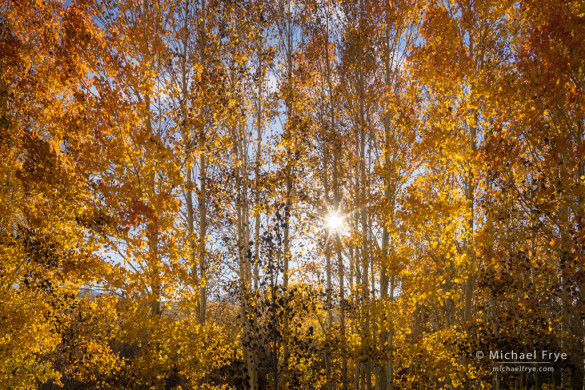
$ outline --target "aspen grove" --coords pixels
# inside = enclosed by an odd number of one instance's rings
[[[585,389],[585,1],[569,0],[0,0],[0,389],[260,389],[387,390],[410,389]]]

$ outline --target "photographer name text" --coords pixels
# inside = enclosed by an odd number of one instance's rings
[[[568,358],[567,353],[561,352],[557,352],[549,351],[545,350],[539,351],[534,350],[529,352],[518,352],[511,350],[513,351],[489,351],[489,357],[491,360],[514,361],[525,361],[525,362],[538,360],[550,362],[557,362],[561,360],[565,360]]]

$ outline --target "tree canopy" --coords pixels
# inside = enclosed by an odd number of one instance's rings
[[[0,389],[338,389],[369,390],[418,389],[576,389],[585,386],[585,2],[570,0],[272,0],[3,0],[0,9]]]

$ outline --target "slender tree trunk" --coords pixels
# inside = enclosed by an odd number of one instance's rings
[[[361,287],[362,309],[362,351],[365,362],[362,367],[369,372],[363,372],[362,376],[364,381],[369,377],[370,373],[368,369],[370,361],[369,353],[370,345],[370,326],[368,313],[369,301],[369,270],[368,225],[366,197],[366,145],[365,112],[365,103],[364,78],[361,60],[361,51],[358,55],[359,64],[358,62],[359,114],[358,143],[359,147],[359,183],[360,217],[362,241],[361,244],[361,254],[362,280]],[[361,385],[366,385],[363,381]]]
[[[197,263],[198,258],[197,253],[197,241],[195,237],[195,230],[193,192],[194,187],[193,180],[193,166],[194,162],[192,154],[192,137],[187,104],[189,97],[188,92],[187,65],[189,38],[189,28],[190,0],[185,0],[185,17],[183,26],[182,49],[180,65],[181,87],[181,96],[180,107],[182,119],[181,124],[181,131],[185,145],[185,151],[187,163],[185,198],[186,203],[188,240],[190,253],[189,258],[191,266],[193,285],[198,286],[200,281]]]
[[[325,353],[325,360],[327,384],[327,388],[332,389],[331,375],[332,367],[331,368],[332,361],[331,350],[329,342],[331,339],[331,330],[333,325],[332,306],[332,278],[331,255],[329,249],[329,239],[336,232],[328,231],[324,246],[326,265],[326,305],[327,319],[325,329],[326,334],[325,335],[327,341],[328,341]],[[326,211],[330,206],[329,191],[328,170],[327,163],[329,160],[328,146],[324,145],[325,149],[323,163],[322,171],[324,190],[325,191]]]
[[[284,226],[283,243],[283,261],[284,265],[283,286],[286,298],[288,299],[289,271],[290,251],[290,218],[292,211],[293,171],[292,150],[287,148],[287,158],[285,172],[285,183],[286,187],[285,200]],[[288,123],[286,132],[289,139],[293,139],[295,132],[292,128],[294,113],[294,89],[293,66],[293,30],[291,16],[291,5],[289,1],[288,6],[288,11],[286,17],[286,23],[287,29],[285,38],[287,42],[286,59],[287,79],[286,114]],[[286,315],[284,319],[283,331],[285,339],[283,355],[283,370],[285,373],[283,379],[286,383],[288,376],[288,372],[289,348],[288,344],[289,328],[289,319]]]
[[[465,284],[464,293],[464,313],[463,322],[466,324],[471,321],[472,303],[472,298],[474,282],[474,277],[473,268],[475,264],[475,251],[473,247],[474,221],[474,203],[475,199],[474,188],[474,175],[471,163],[467,173],[466,189],[467,211],[469,215],[467,230],[468,230],[466,242],[467,257],[469,262]],[[470,149],[474,155],[477,149],[476,140],[476,128],[473,126],[470,133]]]
[[[151,271],[151,289],[152,293],[151,312],[153,316],[159,316],[161,313],[161,292],[160,269],[158,249],[158,228],[153,218],[149,218],[147,225],[147,232],[149,252],[149,267]],[[152,164],[153,168],[149,175],[149,179],[148,200],[151,205],[156,194],[156,176],[154,170],[156,164]],[[145,110],[146,121],[145,119],[147,131],[149,135],[153,135],[153,128],[151,119],[150,102],[150,96],[147,95],[144,100],[146,105]]]
[[[257,123],[256,153],[255,170],[254,172],[255,176],[255,207],[259,209],[260,201],[260,167],[261,161],[262,139],[263,128],[262,123],[262,113],[263,107],[262,103],[263,89],[263,68],[262,51],[260,48],[258,51],[258,85],[257,108],[257,113],[256,117]],[[255,218],[254,239],[254,290],[258,290],[259,271],[259,267],[258,263],[259,257],[260,231],[261,213],[258,209]]]
[[[248,191],[249,186],[247,169],[248,165],[247,150],[247,143],[245,139],[245,131],[238,131],[238,126],[243,127],[242,123],[233,126],[232,130],[234,142],[234,156],[238,160],[239,164],[236,170],[237,200],[236,204],[237,216],[238,238],[238,245],[240,276],[241,300],[241,314],[244,322],[243,337],[247,342],[243,347],[244,360],[250,377],[250,389],[257,389],[257,373],[253,348],[249,345],[251,340],[254,336],[251,329],[250,324],[247,319],[250,314],[249,303],[251,298],[252,286],[252,275],[251,258],[249,258],[250,248],[249,240],[250,236],[250,231]]]
[[[201,324],[205,325],[206,321],[207,297],[206,276],[207,272],[206,253],[207,217],[207,163],[205,151],[206,146],[205,141],[205,128],[201,127],[199,137],[199,148],[200,154],[199,161],[200,185],[198,193],[199,217],[199,254],[200,278],[201,288],[200,286],[201,295],[199,303],[199,317]],[[202,0],[201,4],[200,35],[201,33],[200,44],[200,56],[203,66],[206,66],[206,0]]]
[[[385,146],[384,159],[385,166],[384,173],[384,186],[385,204],[388,208],[387,214],[391,219],[394,213],[394,189],[391,181],[393,170],[391,165],[390,152],[390,137],[391,133],[390,122],[390,114],[388,111],[384,116],[383,122],[385,138],[384,141]],[[384,347],[386,362],[381,368],[379,377],[381,390],[393,390],[393,371],[392,348],[390,340],[391,332],[387,331],[384,328],[380,334],[380,344]],[[384,225],[382,235],[382,256],[380,276],[380,292],[382,304],[385,305],[388,301],[388,293],[389,273],[388,264],[390,253],[389,231],[386,220],[383,220]],[[387,90],[390,90],[391,84],[392,69],[390,43],[390,23],[386,23],[384,55],[385,71],[385,82]],[[384,324],[390,324],[392,320],[388,318],[385,310],[382,319]]]
[[[467,230],[465,242],[465,247],[467,260],[466,273],[466,277],[463,288],[464,298],[463,323],[463,327],[467,333],[472,320],[472,300],[474,285],[475,272],[474,270],[476,259],[474,244],[474,229],[475,193],[474,160],[477,149],[477,125],[478,115],[476,110],[472,110],[475,122],[470,128],[469,137],[469,149],[471,152],[471,157],[469,160],[466,174],[465,187],[468,219],[467,224]],[[475,64],[474,70],[477,70],[479,60],[475,52],[473,36],[470,36],[470,52],[473,56]],[[471,385],[471,381],[467,373],[464,388],[469,389]],[[463,362],[466,367],[466,372],[470,363],[468,357],[464,357]],[[472,91],[475,86],[472,85]]]

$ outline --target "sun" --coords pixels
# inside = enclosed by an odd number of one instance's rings
[[[328,215],[325,219],[325,224],[328,230],[332,232],[336,232],[343,228],[343,218],[337,213],[333,212]]]

